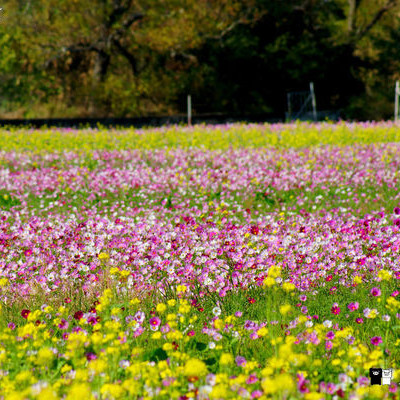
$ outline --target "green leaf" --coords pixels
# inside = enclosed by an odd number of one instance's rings
[[[205,364],[210,366],[215,364],[217,360],[215,359],[217,358],[211,357],[209,358],[205,360],[204,359]]]
[[[156,362],[166,360],[168,357],[167,353],[161,348],[157,348],[152,354],[150,357],[150,361],[152,361]]]
[[[207,345],[206,344],[202,342],[196,341],[195,346],[196,350],[200,351],[204,351],[207,347]]]

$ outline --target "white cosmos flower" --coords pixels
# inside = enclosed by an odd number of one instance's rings
[[[323,325],[327,328],[331,328],[332,326],[332,321],[330,320],[325,320],[323,323]]]
[[[212,311],[213,314],[218,317],[221,313],[221,309],[218,307],[214,307]]]

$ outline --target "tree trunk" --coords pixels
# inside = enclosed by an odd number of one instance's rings
[[[94,66],[93,73],[95,81],[100,82],[104,82],[110,62],[110,55],[103,50],[99,50],[96,55],[95,64]]]

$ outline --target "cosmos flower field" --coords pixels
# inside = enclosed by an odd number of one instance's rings
[[[195,126],[190,128],[174,126],[155,129],[0,129],[0,399],[308,399],[398,399],[400,378],[400,129],[391,123],[350,124],[343,123]],[[394,369],[391,385],[370,385],[370,367]]]

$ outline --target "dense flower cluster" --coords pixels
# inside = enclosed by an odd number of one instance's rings
[[[235,398],[254,399],[397,398],[400,379],[400,196],[399,192],[400,144],[394,143],[400,132],[393,124],[323,124],[236,125],[215,127],[165,128],[148,131],[64,130],[40,131],[1,131],[0,162],[0,398],[9,399],[222,399]],[[392,384],[371,387],[368,374],[371,367],[394,368]],[[323,142],[329,145],[306,147]]]

